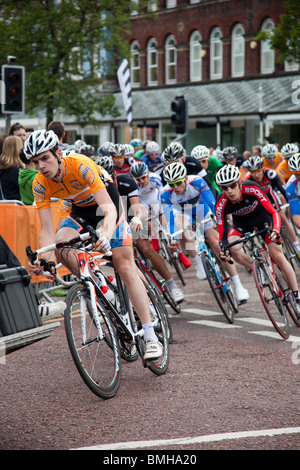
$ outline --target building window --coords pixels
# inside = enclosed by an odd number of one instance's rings
[[[138,43],[136,40],[132,42],[131,47],[130,69],[131,71],[131,81],[132,87],[139,87],[140,85],[140,48]]]
[[[244,29],[241,24],[236,24],[233,29],[232,34],[232,77],[240,77],[244,75],[245,71],[245,48]]]
[[[198,81],[202,79],[202,52],[201,35],[198,31],[194,31],[190,38],[190,81]]]
[[[157,2],[157,0],[148,0],[147,6],[147,10],[150,12],[157,11],[158,7]]]
[[[210,39],[210,79],[217,79],[222,78],[223,72],[223,50],[222,33],[220,27],[215,27],[212,32]]]
[[[177,3],[177,0],[166,0],[166,8],[172,8],[176,7]]]
[[[167,84],[171,84],[176,83],[176,77],[177,57],[177,53],[175,37],[172,35],[167,38],[166,43],[165,51],[166,53],[166,82]]]
[[[139,4],[139,0],[131,0],[130,3],[130,14],[133,15],[138,15],[139,11],[138,13]]]
[[[157,85],[158,81],[158,61],[157,44],[155,39],[151,38],[148,43],[147,50],[147,71],[148,85],[150,86]]]
[[[269,41],[264,39],[261,43],[261,72],[262,74],[273,73],[275,69],[275,53],[274,49],[272,49]],[[264,22],[262,26],[262,30],[265,31],[270,32],[274,30],[274,24],[273,19],[269,18],[264,21]]]

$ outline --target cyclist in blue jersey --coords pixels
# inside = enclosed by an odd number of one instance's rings
[[[193,222],[195,218],[200,221],[207,217],[209,213],[214,214],[215,206],[215,200],[213,195],[205,181],[199,175],[187,175],[186,167],[181,162],[175,162],[166,166],[163,173],[165,181],[168,183],[164,188],[161,196],[161,200],[168,220],[171,233],[181,229],[185,228]],[[206,278],[201,259],[196,252],[193,232],[184,232],[181,240],[187,252],[191,257],[195,265],[197,278],[201,280]],[[248,300],[249,296],[248,290],[244,288],[237,273],[235,264],[227,265],[225,269],[232,279],[236,294],[239,302],[244,302]],[[221,250],[219,244],[219,239],[217,230],[215,230],[213,221],[206,223],[204,229],[209,245],[214,252],[218,257]],[[171,220],[173,214],[176,229]]]
[[[300,229],[300,153],[297,153],[289,159],[288,164],[289,168],[292,173],[292,175],[288,181],[286,187],[286,197],[289,204],[293,222],[296,227]]]

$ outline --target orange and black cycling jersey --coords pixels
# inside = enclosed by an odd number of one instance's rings
[[[49,208],[51,203],[51,198],[55,198],[62,199],[79,207],[84,207],[96,205],[94,194],[98,191],[106,187],[106,183],[113,182],[108,173],[88,157],[78,154],[74,154],[67,157],[62,158],[64,166],[64,175],[61,182],[55,181],[52,179],[48,180],[39,172],[35,178],[32,185],[35,202],[38,210]]]

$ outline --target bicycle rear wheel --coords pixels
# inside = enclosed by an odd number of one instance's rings
[[[100,298],[97,296],[97,308],[103,336],[101,339],[99,336],[99,332],[93,319],[91,303],[88,292],[84,285],[78,284],[70,289],[66,299],[67,308],[64,313],[64,320],[67,339],[73,360],[82,378],[85,383],[93,393],[101,398],[106,399],[113,397],[119,389],[121,377],[121,368],[120,353],[118,343],[113,326]],[[82,324],[85,322],[86,328],[86,341],[83,340],[83,335]]]
[[[289,326],[285,308],[283,304],[278,286],[274,278],[270,279],[271,275],[265,263],[256,259],[253,264],[253,273],[255,282],[261,299],[266,312],[274,327],[281,337],[285,339],[289,338]]]
[[[234,321],[234,317],[235,309],[233,300],[229,298],[229,291],[227,292],[226,286],[222,281],[218,275],[214,266],[206,253],[202,251],[201,256],[202,261],[210,287],[219,306],[221,310],[228,322],[232,324]]]
[[[282,244],[282,248],[285,255],[288,260],[292,266],[294,270],[299,269],[300,269],[300,259],[298,255],[298,253],[293,244],[289,236],[285,230],[283,226],[280,233]]]

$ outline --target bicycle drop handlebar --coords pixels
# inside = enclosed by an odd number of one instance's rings
[[[32,264],[36,264],[38,260],[38,255],[58,249],[69,247],[72,247],[81,242],[86,242],[84,241],[91,240],[94,244],[100,237],[101,239],[101,234],[99,230],[97,230],[90,226],[87,226],[88,232],[81,234],[74,238],[67,241],[59,242],[43,247],[34,251],[33,252],[30,246],[26,246],[26,253],[29,259]],[[111,256],[111,251],[105,253],[105,256]],[[42,274],[47,275],[46,271]],[[46,268],[46,264],[44,263],[44,264]],[[41,264],[43,265],[43,261]]]
[[[223,247],[226,250],[232,247],[241,243],[245,243],[251,239],[263,234],[267,232],[270,234],[272,233],[272,229],[266,222],[265,224],[265,228],[259,231],[253,232],[249,232],[245,233],[245,235],[237,240],[231,243],[230,243],[224,247]],[[276,244],[280,244],[282,243],[277,241]],[[221,242],[220,241],[220,246],[222,247]]]

